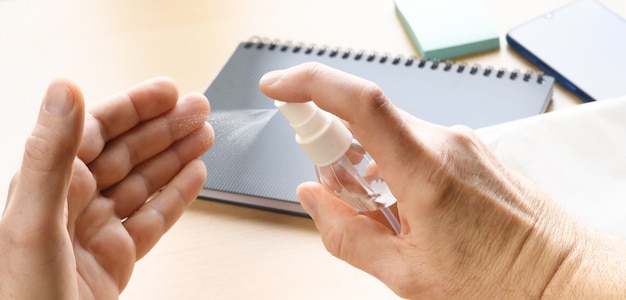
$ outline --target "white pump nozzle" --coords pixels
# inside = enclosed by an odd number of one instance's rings
[[[275,101],[275,105],[278,109],[286,118],[296,133],[296,141],[316,165],[322,166],[331,164],[336,161],[347,152],[352,142],[352,133],[333,115],[320,109],[311,101],[303,103],[288,103],[279,101]]]

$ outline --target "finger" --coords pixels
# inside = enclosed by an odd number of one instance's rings
[[[169,147],[177,141],[205,125],[209,112],[209,104],[207,98],[200,94],[191,94],[182,98],[171,110],[159,117],[149,120],[108,143],[102,152],[89,166],[98,183],[98,189],[105,189],[124,179],[135,166],[151,158]]]
[[[85,210],[91,202],[95,194],[96,196],[96,185],[90,171],[84,163],[80,159],[76,158],[74,161],[73,174],[69,186],[67,198],[68,206],[67,228],[70,238],[74,239],[74,234],[76,226],[76,220]]]
[[[104,192],[104,196],[113,200],[115,204],[114,208],[116,215],[122,219],[132,214],[152,195],[159,190],[175,177],[187,163],[197,158],[207,151],[212,144],[214,139],[214,135],[211,127],[207,122],[205,125],[174,144],[169,148],[136,168],[125,178],[120,182]]]
[[[326,248],[330,253],[354,266],[367,272],[378,278],[385,275],[379,272],[385,270],[381,267],[386,261],[400,256],[397,244],[402,241],[395,235],[393,231],[369,217],[359,213],[326,190],[321,184],[308,182],[302,184],[297,188],[297,193],[302,205],[312,218],[322,237],[323,242]]]
[[[185,210],[197,196],[201,189],[206,179],[206,168],[203,162],[199,160],[195,160],[188,163],[167,186],[151,200],[146,203],[134,214],[125,221],[124,225],[129,234],[134,240],[136,247],[137,259],[143,257],[156,243],[171,226],[175,223]]]
[[[10,199],[7,209],[11,213],[20,214],[26,221],[36,224],[44,224],[48,221],[62,221],[66,199],[74,161],[79,145],[83,127],[84,107],[82,95],[78,87],[64,80],[55,80],[50,83],[41,107],[36,125],[26,142],[22,165],[11,186]]]
[[[156,78],[141,83],[125,91],[102,100],[90,109],[85,121],[85,131],[83,135],[83,144],[80,149],[79,157],[88,164],[99,155],[107,142],[126,132],[142,122],[149,120],[166,112],[173,108],[178,99],[178,93],[176,85],[170,78]]]
[[[355,136],[378,163],[381,169],[381,173],[386,176],[407,177],[412,170],[406,166],[407,161],[412,161],[416,157],[426,156],[428,150],[423,143],[416,138],[405,122],[403,113],[395,107],[378,86],[371,82],[317,63],[307,63],[285,70],[271,72],[263,76],[260,82],[260,89],[271,98],[288,102],[301,102],[312,100],[321,108],[330,112],[347,121]],[[416,123],[423,127],[431,126],[427,123],[416,119]]]

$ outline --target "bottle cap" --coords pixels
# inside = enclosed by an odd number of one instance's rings
[[[352,142],[352,134],[337,117],[319,108],[311,101],[303,103],[288,103],[279,101],[275,101],[275,105],[278,109],[286,118],[296,133],[296,141],[316,165],[321,166],[329,165],[336,161],[347,152]]]

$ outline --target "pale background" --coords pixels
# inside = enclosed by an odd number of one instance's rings
[[[271,0],[133,0],[70,0],[62,1],[0,0],[0,100],[2,104],[0,126],[2,164],[0,168],[0,207],[3,207],[10,179],[19,166],[24,141],[35,122],[40,100],[50,79],[58,76],[67,77],[81,86],[88,103],[151,77],[164,75],[172,77],[179,85],[181,93],[204,90],[225,62],[238,43],[256,35],[268,38],[404,55],[416,55],[395,14],[392,0],[327,0],[305,1]],[[389,299],[395,297],[386,287],[368,275],[332,257],[324,250],[312,220],[198,200],[149,255],[138,264],[133,277],[122,299],[339,299]],[[498,28],[501,39],[501,50],[459,59],[468,62],[520,70],[535,69],[507,47],[504,36],[511,27],[567,3],[563,0],[498,1],[484,0],[484,5]],[[557,85],[551,110],[560,110],[581,103]],[[603,0],[603,4],[626,17],[626,2],[619,0]]]

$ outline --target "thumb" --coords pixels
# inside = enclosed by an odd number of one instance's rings
[[[78,87],[64,80],[54,80],[50,84],[43,100],[36,125],[26,142],[22,164],[20,170],[14,177],[9,194],[6,214],[17,214],[35,221],[58,220],[62,219],[68,188],[72,173],[73,165],[81,139],[84,119],[84,105],[82,95]]]
[[[388,228],[370,217],[357,211],[333,195],[319,183],[309,182],[300,185],[296,191],[302,205],[312,218],[322,237],[323,242],[326,248],[331,254],[352,265],[377,277],[381,275],[379,266],[386,260],[399,256],[397,246],[401,239]]]

